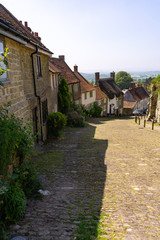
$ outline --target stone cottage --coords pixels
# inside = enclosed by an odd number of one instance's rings
[[[80,81],[81,97],[81,104],[85,106],[88,109],[90,109],[92,106],[95,101],[96,103],[96,91],[95,87],[84,78],[78,71],[78,66],[75,65],[74,68],[74,73],[79,80]]]
[[[145,111],[148,107],[149,99],[149,94],[147,90],[139,83],[131,82],[131,87],[128,89],[123,90],[124,94],[124,115],[131,115],[133,111],[133,110],[138,109]]]
[[[10,69],[7,73],[2,75],[0,80],[4,83],[3,88],[0,89],[0,107],[9,102],[10,102],[9,112],[14,114],[18,117],[23,118],[24,122],[27,120],[32,120],[34,124],[34,131],[35,135],[38,132],[37,140],[41,140],[44,141],[47,137],[47,133],[46,124],[47,114],[56,110],[54,104],[55,98],[54,93],[51,86],[49,75],[49,68],[48,59],[52,56],[52,52],[46,47],[42,44],[41,40],[37,32],[33,33],[31,29],[26,21],[24,25],[18,20],[0,3],[0,51],[3,52],[5,48],[9,48],[8,61],[8,68]]]
[[[122,115],[123,113],[123,95],[122,91],[115,82],[115,72],[111,72],[110,74],[110,78],[100,78],[100,74],[101,73],[97,72],[95,74],[95,84],[100,87],[101,90],[107,95],[108,99],[107,114],[110,115]]]
[[[59,78],[65,78],[67,82],[69,89],[69,90],[71,94],[71,100],[77,104],[81,104],[81,96],[80,81],[73,71],[70,68],[65,61],[65,57],[64,55],[60,55],[59,58],[50,58],[50,60],[49,60],[53,65],[54,66],[60,70],[60,73]]]

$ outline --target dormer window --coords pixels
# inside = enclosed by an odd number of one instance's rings
[[[41,62],[40,55],[36,55],[36,63],[37,73],[37,77],[41,77],[42,76],[41,69]]]

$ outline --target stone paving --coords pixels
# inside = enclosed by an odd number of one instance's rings
[[[66,129],[64,136],[61,140],[55,141],[51,141],[41,149],[41,153],[38,158],[45,155],[49,157],[53,154],[63,154],[61,165],[53,166],[46,162],[46,169],[42,173],[44,188],[49,191],[49,195],[45,196],[42,200],[30,200],[26,212],[24,219],[15,225],[12,225],[9,230],[10,234],[14,234],[24,236],[29,236],[29,240],[88,240],[92,239],[103,240],[111,239],[136,240],[145,240],[160,239],[160,132],[151,130],[135,123],[133,119],[114,119],[108,120],[104,118],[90,121],[87,127],[80,129]],[[46,171],[48,165],[50,170]]]

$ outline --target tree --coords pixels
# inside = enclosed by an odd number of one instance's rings
[[[0,56],[0,76],[4,74],[6,71],[7,73],[8,68],[7,70],[6,67],[8,64],[7,58],[8,48],[6,48],[4,53],[1,53]],[[1,81],[0,80],[0,85],[3,85]]]
[[[58,90],[58,107],[60,112],[64,114],[66,114],[68,111],[70,107],[71,103],[71,97],[69,91],[68,84],[67,86],[67,82],[63,77],[60,81],[59,87]]]
[[[115,81],[120,88],[123,89],[128,89],[130,87],[131,83],[133,80],[130,74],[124,71],[121,71],[117,73],[115,77]]]

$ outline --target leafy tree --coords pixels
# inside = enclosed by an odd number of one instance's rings
[[[91,83],[94,87],[95,83],[95,82],[92,78]]]
[[[6,48],[4,53],[1,53],[0,56],[0,76],[4,74],[6,71],[7,73],[8,68],[7,70],[5,66],[9,65],[8,64],[7,58],[8,48]],[[0,80],[0,85],[3,85],[1,81]]]
[[[63,77],[60,81],[60,82],[58,90],[58,105],[59,111],[63,113],[64,114],[66,114],[68,111],[70,107],[71,103],[71,97],[69,91],[68,84],[67,86],[67,82]]]
[[[130,87],[131,83],[133,80],[130,74],[124,71],[121,71],[117,73],[115,77],[115,81],[120,88],[123,89],[128,89]]]

